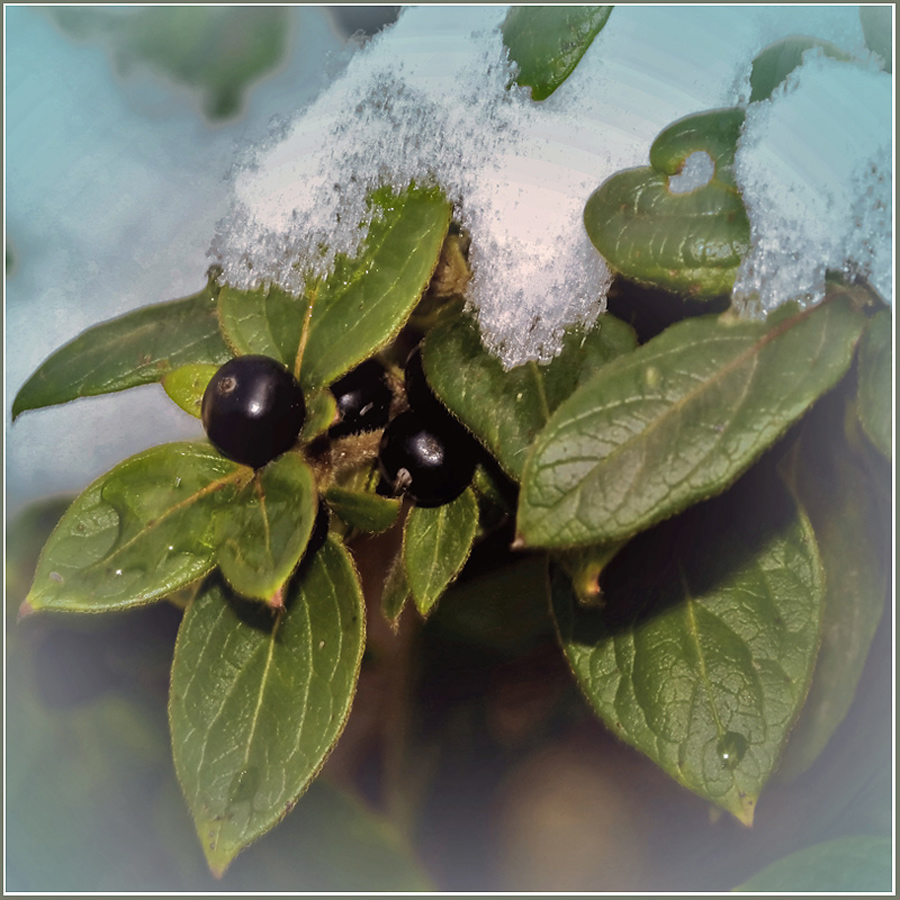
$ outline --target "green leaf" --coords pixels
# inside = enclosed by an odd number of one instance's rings
[[[852,292],[834,288],[820,306],[802,311],[784,307],[767,322],[737,321],[733,316],[702,316],[677,323],[630,354],[612,362],[560,406],[531,449],[523,474],[517,525],[519,534],[528,546],[566,547],[618,541],[725,489],[821,395],[843,376],[850,364],[864,321],[852,304]]]
[[[802,429],[783,465],[783,471],[811,521],[824,566],[826,586],[822,639],[810,692],[780,764],[779,775],[788,781],[803,772],[816,760],[851,707],[873,639],[883,613],[890,580],[890,523],[889,484],[876,484],[866,460],[858,455],[845,435],[845,423],[853,424],[855,411],[846,382],[822,400],[803,421]]]
[[[299,438],[302,443],[306,443],[325,433],[334,421],[337,413],[337,405],[333,394],[327,388],[315,392],[310,396],[306,398],[307,417],[300,434]]]
[[[814,845],[790,855],[769,866],[739,886],[733,891],[777,894],[796,893],[805,894],[821,892],[830,895],[841,892],[863,893],[890,892],[892,888],[893,848],[891,838],[861,835],[841,838]]]
[[[329,507],[345,522],[352,527],[371,533],[380,533],[391,527],[396,521],[399,515],[401,501],[395,498],[383,497],[371,491],[352,490],[338,485],[332,485],[326,490],[324,498]]]
[[[215,300],[218,290],[212,278],[204,290],[188,298],[147,306],[90,328],[50,356],[21,388],[13,403],[13,419],[24,411],[67,402],[77,398],[119,391],[139,385],[161,381],[166,375],[187,364],[199,363],[219,366],[231,358],[231,353],[220,335]]]
[[[892,54],[894,29],[890,6],[872,6],[866,5],[859,7],[859,15],[865,41],[869,50],[878,57],[886,72],[892,73]]]
[[[411,509],[405,524],[403,542],[403,553],[405,573],[416,606],[423,617],[429,613],[452,580],[458,575],[468,558],[475,536],[478,520],[478,504],[470,487],[449,503],[434,508],[415,507]]]
[[[175,766],[211,870],[220,876],[240,850],[277,824],[290,810],[318,772],[346,723],[355,688],[364,644],[364,605],[358,578],[347,551],[330,537],[290,584],[283,613],[274,614],[266,607],[241,601],[216,580],[189,606],[176,643],[170,694],[170,720]]]
[[[381,607],[385,619],[395,627],[410,595],[410,590],[404,563],[402,551],[396,555],[387,576],[382,591]]]
[[[156,600],[208,573],[215,564],[215,513],[233,502],[242,482],[249,479],[253,471],[222,458],[207,442],[180,442],[159,446],[127,459],[91,484],[70,506],[51,535],[40,558],[34,582],[23,606],[24,611],[46,609],[87,612],[97,612],[134,606]]]
[[[552,605],[563,649],[580,685],[596,712],[616,734],[648,756],[676,781],[751,825],[760,789],[771,774],[807,692],[817,651],[824,592],[824,579],[812,529],[787,489],[766,466],[758,467],[725,496],[701,505],[629,543],[606,571],[604,609],[580,605],[563,570],[554,566],[551,578]]]
[[[892,454],[892,431],[894,406],[892,400],[893,371],[892,360],[892,340],[893,328],[891,311],[885,309],[875,315],[868,323],[860,343],[858,401],[860,422],[866,434],[878,450],[890,460]]]
[[[501,27],[504,43],[508,50],[510,59],[518,65],[517,84],[531,87],[532,99],[538,101],[546,99],[568,78],[596,36],[605,26],[613,6],[554,6],[512,6]]]
[[[163,388],[168,396],[184,411],[197,418],[201,418],[201,412],[202,400],[207,386],[219,367],[215,365],[201,364],[191,364],[181,367],[165,376],[162,381]]]
[[[280,591],[296,567],[309,540],[315,519],[318,499],[315,480],[311,469],[298,454],[289,452],[281,455],[256,473],[251,481],[245,484],[227,507],[218,512],[216,537],[216,557],[223,574],[233,589],[244,596],[268,601],[276,606],[280,604]]]
[[[307,285],[303,299],[295,299],[275,287],[243,292],[226,286],[219,296],[219,311],[225,336],[238,354],[260,353],[277,358],[296,372],[306,313],[312,307],[306,343],[302,350],[299,380],[307,393],[327,385],[390,342],[404,324],[426,288],[437,263],[450,220],[450,204],[437,189],[410,188],[400,195],[381,188],[371,196],[375,214],[360,256],[352,260],[339,258],[332,274],[321,283]]]
[[[633,329],[611,315],[603,315],[591,331],[575,330],[566,335],[561,353],[545,367],[530,362],[506,371],[496,356],[483,347],[476,323],[466,316],[437,327],[425,338],[422,351],[424,368],[430,385],[443,402],[487,448],[511,477],[520,481],[528,448],[558,405],[609,361],[634,349],[637,343]]]
[[[843,61],[851,61],[851,56],[832,43],[818,38],[795,35],[780,40],[768,46],[755,57],[752,64],[750,79],[751,91],[750,102],[754,102],[769,99],[774,91],[803,60],[803,54],[816,47],[828,57]]]
[[[75,498],[67,495],[37,501],[27,506],[13,517],[7,524],[5,564],[6,614],[8,622],[14,622],[20,605],[25,598],[34,578],[36,567],[43,547],[53,530]]]
[[[744,110],[735,108],[704,112],[676,121],[659,134],[650,149],[650,166],[624,170],[608,178],[589,198],[584,211],[584,225],[593,244],[614,270],[634,280],[704,300],[731,292],[739,264],[751,245],[749,223],[733,172],[734,154],[744,119]],[[708,153],[716,167],[708,184],[686,192],[672,192],[668,178],[680,173],[688,157],[697,152]]]

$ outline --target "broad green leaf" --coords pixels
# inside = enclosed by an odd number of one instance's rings
[[[405,524],[403,542],[403,554],[406,577],[416,606],[423,617],[429,613],[452,580],[458,575],[467,560],[472,547],[478,522],[478,504],[470,487],[449,503],[434,508],[415,507],[411,509]]]
[[[280,606],[279,592],[297,565],[309,540],[315,519],[318,503],[315,479],[309,466],[298,454],[289,452],[283,454],[255,473],[252,480],[245,484],[229,504],[218,512],[216,536],[216,557],[222,573],[233,589],[243,596],[267,601]]]
[[[39,560],[35,580],[22,608],[93,612],[124,608],[154,601],[208,573],[215,566],[215,513],[233,502],[242,483],[250,478],[253,471],[222,458],[207,442],[181,442],[161,445],[127,459],[91,484],[70,506],[51,535]]]
[[[893,328],[891,310],[882,310],[869,321],[860,341],[858,402],[860,422],[866,434],[878,450],[890,460],[892,453],[892,433],[894,405],[892,399],[893,372],[892,359],[892,338]]]
[[[184,411],[197,418],[201,418],[201,412],[202,400],[207,386],[219,367],[215,365],[201,364],[191,364],[181,367],[171,372],[163,378],[162,385],[167,395]]]
[[[859,7],[859,15],[865,41],[870,51],[878,57],[886,72],[892,73],[892,60],[893,38],[894,31],[890,6],[886,5],[882,6],[866,5]]]
[[[307,417],[300,434],[300,442],[306,443],[325,433],[334,421],[337,413],[337,405],[333,394],[327,388],[315,392],[310,396],[306,398]]]
[[[330,537],[290,583],[283,612],[275,613],[263,606],[240,601],[216,579],[198,596],[185,615],[174,652],[169,709],[175,767],[211,870],[220,876],[242,849],[277,824],[290,810],[318,772],[346,722],[355,689],[364,643],[364,605],[358,578],[347,551]]]
[[[563,570],[554,566],[551,577],[552,604],[561,642],[577,680],[595,711],[617,735],[644,753],[681,784],[729,812],[746,824],[752,824],[757,797],[773,770],[808,689],[818,646],[825,580],[810,523],[785,487],[766,466],[759,466],[726,495],[702,505],[630,542],[606,571],[603,609],[580,605]]]
[[[187,298],[144,307],[90,328],[50,356],[20,389],[13,404],[13,418],[24,411],[67,402],[77,398],[119,391],[139,385],[161,381],[166,375],[185,365],[195,363],[221,365],[232,356],[220,334],[215,302],[218,289],[211,277],[208,286],[197,294]]]
[[[397,554],[390,568],[382,590],[381,607],[384,616],[389,623],[396,625],[410,595],[410,590],[405,568],[402,552]]]
[[[352,527],[368,532],[377,533],[387,530],[398,519],[401,501],[395,498],[383,497],[371,491],[353,490],[337,485],[332,485],[326,490],[324,498],[329,507],[345,522]]]
[[[605,26],[613,6],[554,6],[512,6],[501,27],[504,43],[508,50],[510,59],[518,65],[517,84],[531,87],[532,99],[538,101],[546,99],[568,78],[596,36]]]
[[[800,433],[784,462],[783,471],[808,515],[817,540],[826,577],[826,592],[821,645],[809,694],[787,747],[778,774],[789,780],[806,770],[818,757],[846,715],[853,702],[872,641],[884,611],[890,579],[890,484],[877,485],[869,467],[845,436],[845,424],[854,424],[855,410],[848,397],[850,385],[844,384],[824,398],[803,421]]]
[[[612,362],[561,405],[532,446],[523,475],[516,528],[527,545],[565,548],[620,540],[725,489],[819,397],[843,376],[850,364],[864,321],[852,304],[852,290],[833,289],[821,305],[800,312],[785,306],[765,322],[740,321],[731,316],[702,316],[677,323],[630,354]]]
[[[801,894],[820,893],[830,895],[843,892],[863,894],[891,891],[893,886],[893,845],[890,837],[859,835],[840,838],[812,846],[794,853],[772,864],[733,890],[739,892],[782,894],[795,893]]]
[[[736,108],[708,111],[678,120],[659,134],[650,149],[650,166],[624,170],[608,178],[589,198],[584,211],[584,223],[591,241],[614,270],[634,280],[701,299],[730,293],[741,259],[749,249],[749,223],[733,172],[734,154],[744,119],[744,110]],[[714,162],[715,172],[707,184],[685,192],[673,192],[668,179],[681,172],[689,155],[704,151]]]
[[[806,52],[815,48],[831,58],[848,62],[852,58],[833,43],[814,37],[794,35],[780,40],[768,46],[755,57],[752,64],[750,79],[751,91],[750,102],[754,102],[769,99],[774,91],[803,60],[803,56]]]
[[[565,337],[562,351],[550,364],[543,366],[530,362],[506,371],[498,359],[483,347],[477,325],[467,316],[433,329],[423,343],[423,365],[430,385],[443,402],[487,448],[511,477],[520,481],[528,448],[558,405],[609,361],[634,349],[636,340],[633,329],[613,316],[603,315],[591,331],[574,330]]]
[[[260,353],[275,357],[296,371],[306,313],[312,308],[298,379],[307,392],[327,385],[390,342],[404,324],[426,288],[437,263],[450,220],[450,203],[435,189],[410,188],[400,195],[384,189],[374,192],[371,201],[376,213],[359,256],[353,260],[339,259],[332,274],[322,282],[307,285],[303,298],[294,299],[275,287],[242,292],[225,286],[219,296],[219,311],[224,332],[229,343],[239,354]]]
[[[218,308],[223,333],[228,343],[237,355],[261,354],[274,358],[294,370],[302,334],[308,299],[294,297],[276,286],[264,286],[251,290],[240,290],[225,284],[218,294]]]

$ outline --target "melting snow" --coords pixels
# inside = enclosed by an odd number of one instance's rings
[[[747,101],[752,57],[772,41],[796,32],[824,38],[865,59],[866,53],[856,7],[648,7],[619,5],[568,81],[543,103],[532,103],[529,90],[507,89],[511,73],[499,29],[506,7],[405,7],[398,21],[359,50],[339,77],[294,119],[280,143],[268,143],[233,179],[233,212],[222,222],[213,249],[230,283],[243,286],[269,281],[298,292],[297,259],[319,274],[328,270],[336,253],[353,253],[358,247],[366,193],[381,183],[438,182],[454,204],[456,217],[472,234],[470,306],[479,318],[486,341],[506,365],[553,358],[566,325],[593,322],[605,306],[610,272],[585,235],[581,216],[588,196],[601,182],[620,169],[646,164],[650,143],[662,128],[687,114]],[[815,291],[838,249],[845,256],[840,265],[870,274],[883,288],[889,268],[891,160],[882,100],[890,101],[890,76],[846,63],[838,74],[827,63],[810,61],[795,75],[796,89],[751,112],[740,162],[756,244],[740,289],[755,288],[785,261],[784,243],[807,230],[816,233],[788,263],[791,273],[765,291],[770,306],[788,291]],[[848,157],[818,151],[842,131],[859,145]],[[835,123],[830,93],[838,82],[844,92]],[[870,102],[852,101],[875,92]]]

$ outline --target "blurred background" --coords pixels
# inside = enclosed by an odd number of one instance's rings
[[[87,327],[136,307],[188,295],[204,286],[210,239],[228,208],[228,174],[248,147],[282,131],[290,115],[339,73],[365,39],[396,18],[399,7],[16,7],[6,7],[6,354],[7,672],[6,889],[13,891],[586,891],[726,891],[794,849],[846,834],[884,834],[893,816],[891,693],[892,623],[888,615],[879,629],[850,715],[815,766],[793,781],[772,783],[750,832],[677,786],[645,759],[611,737],[587,710],[556,647],[534,573],[513,560],[517,607],[503,611],[508,592],[488,575],[503,557],[499,547],[484,547],[467,578],[421,631],[407,619],[396,637],[375,614],[354,715],[324,774],[284,823],[239,857],[221,883],[209,876],[172,768],[166,713],[168,674],[180,613],[167,605],[89,621],[51,618],[15,623],[42,542],[72,495],[120,460],[153,444],[202,434],[200,424],[176,408],[156,385],[9,418],[12,399],[26,378],[50,353]],[[407,774],[391,770],[398,686],[412,693],[416,719],[404,725],[420,759],[401,802],[389,789]],[[389,535],[360,547],[362,577],[376,587]]]

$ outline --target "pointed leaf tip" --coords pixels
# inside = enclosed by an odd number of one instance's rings
[[[21,622],[24,619],[31,616],[35,613],[35,609],[27,599],[21,603],[18,611],[17,622]]]

